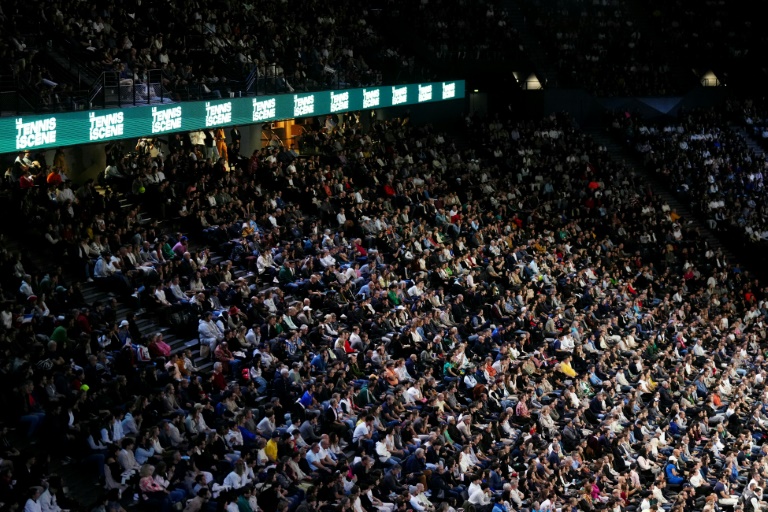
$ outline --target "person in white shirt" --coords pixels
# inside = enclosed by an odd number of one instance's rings
[[[652,497],[656,500],[659,505],[662,505],[668,503],[668,500],[664,496],[661,489],[654,482],[651,487],[651,493]]]
[[[122,444],[122,449],[118,452],[117,459],[124,472],[137,471],[141,468],[140,464],[136,461],[133,450],[134,446],[134,441],[130,438],[126,438]]]
[[[48,483],[48,486],[41,494],[37,502],[41,505],[42,512],[62,512],[62,508],[58,504],[56,494],[58,490],[58,483],[56,478],[51,478]]]
[[[273,411],[269,416],[265,416],[257,425],[257,430],[262,436],[269,439],[272,435],[272,433],[276,430],[275,415]]]
[[[122,413],[119,412],[114,415],[105,428],[101,429],[102,442],[106,444],[115,443],[119,443],[124,437],[124,433],[122,425]]]
[[[473,436],[471,432],[471,424],[472,418],[468,415],[463,417],[457,426],[457,430],[458,430],[470,440]]]
[[[243,439],[242,434],[237,427],[235,422],[231,422],[230,428],[225,435],[225,439],[233,448],[238,449],[243,446]]]
[[[330,473],[336,465],[336,462],[334,461],[326,454],[321,453],[321,447],[319,443],[314,443],[306,454],[305,458],[310,468],[314,471],[324,471]]]
[[[164,306],[169,306],[171,305],[169,301],[168,301],[163,288],[159,287],[157,287],[154,294],[159,303]]]
[[[189,301],[189,297],[186,294],[182,289],[180,285],[179,277],[174,277],[169,287],[169,289],[175,298],[181,302],[186,303]]]
[[[619,369],[616,375],[616,381],[618,385],[622,386],[631,387],[630,383],[629,383],[623,370]]]
[[[237,503],[236,497],[233,495],[226,495],[229,496],[225,499],[225,503],[224,512],[239,512],[239,507]]]
[[[60,204],[65,204],[68,200],[71,204],[76,200],[73,192],[67,183],[62,183],[57,193],[56,201]]]
[[[29,489],[29,496],[25,504],[24,508],[24,512],[42,512],[41,504],[39,500],[40,496],[42,492],[42,488],[38,486]]]
[[[559,350],[571,353],[575,350],[575,345],[574,340],[572,336],[566,334],[562,337],[560,341],[561,345]]]
[[[264,368],[269,368],[272,364],[274,358],[269,352],[269,345],[264,343],[264,347],[258,348],[254,351],[254,356],[257,351],[261,356],[261,363]],[[288,370],[286,369],[285,373],[287,374]]]
[[[257,347],[261,339],[261,334],[260,329],[258,325],[254,325],[251,329],[249,329],[245,337],[246,342],[253,347]]]
[[[339,226],[343,226],[345,224],[347,219],[346,220],[345,211],[342,207],[336,217]]]
[[[408,295],[411,297],[420,297],[424,292],[424,283],[421,281],[416,284],[410,287],[407,291]]]
[[[515,510],[520,510],[523,506],[523,500],[525,500],[525,496],[519,489],[519,484],[517,480],[512,480],[510,483],[509,498],[514,507]]]
[[[424,493],[424,487],[422,483],[418,483],[415,488],[413,493],[410,493],[410,497],[409,502],[412,507],[418,512],[430,512],[436,509],[433,504],[432,504]]]
[[[413,378],[408,371],[407,367],[405,365],[403,360],[398,360],[395,364],[395,373],[399,380],[399,382],[404,384],[408,382],[413,381]],[[410,396],[403,397],[409,402],[413,402]],[[405,394],[408,395],[408,389]]]
[[[271,273],[276,272],[277,267],[272,256],[271,252],[267,251],[263,251],[257,259],[257,268],[259,275],[264,274],[265,271],[269,271]]]
[[[33,289],[29,283],[31,280],[31,276],[25,275],[21,283],[19,290],[20,293],[27,297],[34,295]]]
[[[397,458],[392,456],[391,452],[388,450],[386,441],[382,439],[376,442],[376,447],[375,447],[377,456],[380,462],[386,466],[392,466],[400,462]]]
[[[239,460],[235,462],[234,469],[226,476],[223,482],[223,485],[231,489],[239,489],[251,482],[246,473],[246,466],[244,460]]]
[[[324,268],[328,268],[336,265],[336,261],[329,251],[326,250],[323,254],[323,255],[320,259],[320,263]]]
[[[540,512],[554,512],[555,510],[559,510],[555,507],[554,501],[549,498],[547,498],[541,502],[538,508]]]
[[[701,464],[699,461],[694,468],[689,479],[690,484],[699,492],[699,488],[706,483],[704,478],[701,473]],[[703,487],[711,491],[710,486],[708,484]]]
[[[423,396],[422,392],[420,388],[423,383],[423,379],[419,379],[419,381],[414,382],[411,387],[408,388],[406,392],[408,396],[409,402],[419,402],[423,401]]]
[[[224,335],[213,320],[212,317],[212,312],[209,311],[204,313],[203,318],[199,319],[198,333],[201,344],[205,344],[209,346],[211,352],[213,352],[218,342],[224,339]]]
[[[276,306],[274,298],[270,295],[266,297],[265,297],[263,301],[263,303],[268,309],[271,314],[273,314],[277,313],[277,306]]]
[[[733,389],[728,377],[726,375],[721,381],[718,389],[720,393],[721,397],[726,399],[730,397],[732,393]]]
[[[358,326],[355,326],[350,333],[349,338],[349,342],[351,347],[357,350],[361,350],[364,346],[361,338],[359,334],[360,330]]]
[[[469,497],[468,501],[473,504],[476,508],[487,507],[491,502],[491,491],[487,483],[482,483],[479,489],[475,490]]]
[[[468,390],[469,389],[473,389],[477,384],[477,381],[474,375],[474,369],[475,371],[474,365],[470,365],[467,369],[467,372],[464,378],[464,382]]]
[[[360,422],[356,427],[353,433],[352,440],[353,438],[353,443],[358,443],[361,439],[368,438],[371,432],[371,426],[373,422],[373,418],[370,418],[366,417],[364,421]]]

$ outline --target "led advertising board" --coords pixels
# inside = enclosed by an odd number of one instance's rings
[[[0,118],[0,153],[12,153],[20,150],[49,148],[148,136],[184,131],[194,131],[214,127],[222,127],[355,111],[460,99],[465,97],[465,82],[456,81],[372,87],[304,93],[222,99],[125,108]]]

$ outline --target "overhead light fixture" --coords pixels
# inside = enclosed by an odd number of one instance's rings
[[[703,75],[700,80],[701,85],[705,87],[716,87],[722,85],[720,81],[713,71],[710,70]]]
[[[522,87],[527,90],[538,90],[543,89],[543,85],[536,76],[533,72],[525,81]]]

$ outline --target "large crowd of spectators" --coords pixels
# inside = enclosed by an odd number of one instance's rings
[[[693,210],[703,215],[709,228],[715,231],[743,233],[745,239],[753,243],[768,240],[768,204],[765,200],[765,183],[766,161],[764,155],[755,154],[741,134],[730,127],[731,115],[727,108],[709,108],[684,112],[672,120],[650,122],[620,113],[615,116],[613,124],[644,158],[651,171],[660,176],[692,206]],[[749,117],[746,112],[744,122]]]
[[[8,93],[22,91],[26,94],[25,99],[35,108],[57,109],[64,108],[73,108],[77,93],[73,84],[68,77],[54,75],[41,57],[44,46],[38,38],[30,37],[19,28],[19,19],[13,5],[0,7],[0,30],[3,34],[0,38],[0,93]],[[17,103],[12,106],[18,108]]]
[[[68,183],[58,158],[51,167],[39,155],[19,154],[10,183],[28,234],[44,243],[50,267],[33,271],[27,259],[2,248],[2,373],[5,442],[14,431],[19,443],[3,442],[0,467],[0,507],[57,510],[62,484],[50,472],[51,457],[95,475],[107,491],[93,510],[118,511],[130,501],[145,510],[308,511],[449,511],[507,512],[526,510],[759,510],[766,484],[765,335],[766,293],[747,271],[708,248],[698,232],[643,185],[643,181],[572,125],[566,114],[533,121],[466,118],[465,150],[434,128],[395,120],[360,125],[350,116],[334,130],[308,131],[312,157],[283,148],[265,148],[248,158],[229,153],[229,162],[185,136],[174,137],[165,152],[110,153],[106,194]],[[141,333],[134,314],[120,315],[118,301],[166,324],[191,323],[199,343],[193,350],[172,351],[160,334]],[[119,299],[87,304],[77,283],[90,279]],[[211,372],[198,370],[196,353],[215,362]],[[137,207],[122,207],[119,198],[127,198]],[[141,222],[146,207],[155,221]]]
[[[714,69],[721,81],[754,79],[754,65],[760,65],[759,53],[749,49],[764,47],[765,34],[753,28],[753,11],[730,8],[727,2],[657,1],[641,12],[625,0],[602,0],[572,3],[555,0],[528,0],[522,4],[523,21],[511,14],[503,1],[423,0],[418,2],[336,5],[312,0],[297,10],[289,1],[259,5],[249,2],[201,0],[191,5],[149,6],[135,0],[117,6],[105,3],[57,2],[41,7],[35,2],[9,1],[0,13],[4,35],[0,48],[6,75],[38,97],[41,105],[74,107],[72,85],[76,79],[57,69],[54,77],[44,63],[34,63],[34,53],[52,50],[99,73],[105,71],[118,78],[124,89],[142,99],[159,97],[169,91],[175,99],[198,99],[224,96],[233,91],[271,93],[369,85],[386,82],[427,80],[449,68],[436,62],[475,62],[490,65],[529,65],[518,29],[523,24],[540,43],[559,71],[558,87],[579,87],[599,96],[657,96],[681,94],[696,86],[702,73]],[[400,30],[400,38],[385,37]]]
[[[408,63],[409,54],[391,49],[378,34],[374,13],[358,3],[341,7],[318,1],[304,3],[299,10],[290,2],[260,3],[203,0],[191,5],[170,3],[159,6],[148,6],[138,0],[121,4],[61,2],[41,6],[33,2],[11,2],[3,7],[9,30],[5,34],[10,64],[20,77],[26,74],[24,37],[33,38],[39,47],[35,51],[54,51],[96,73],[107,72],[117,76],[126,89],[135,84],[153,84],[152,90],[136,88],[143,95],[160,95],[160,84],[180,99],[214,97],[251,87],[253,92],[269,93],[359,86],[380,83],[385,72],[388,80],[405,79],[401,72]]]
[[[727,110],[733,122],[745,129],[747,136],[755,140],[764,151],[768,151],[768,105],[765,98],[752,98],[739,101],[729,100],[727,106]]]
[[[321,87],[355,86],[373,83],[382,78],[365,61],[377,48],[378,38],[367,22],[367,13],[360,7],[350,6],[342,10],[321,2],[311,2],[298,9],[286,2],[258,5],[246,2],[222,2],[202,1],[192,9],[180,4],[145,10],[139,5],[93,9],[72,5],[72,13],[56,14],[67,37],[80,47],[92,64],[102,69],[118,71],[124,80],[146,81],[147,69],[161,69],[163,83],[172,90],[189,95],[221,93],[232,87],[240,91],[245,80],[255,69],[262,91],[272,88],[281,92]]]

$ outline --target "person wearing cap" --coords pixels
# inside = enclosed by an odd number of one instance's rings
[[[301,326],[310,326],[314,325],[315,321],[312,315],[313,311],[309,303],[309,299],[305,299],[305,303],[302,307],[300,311],[298,311],[295,317],[295,323]]]
[[[670,455],[667,463],[665,466],[664,471],[667,483],[671,485],[681,485],[685,482],[685,478],[681,475],[680,470],[677,465],[678,459],[674,455]]]
[[[121,346],[132,341],[132,337],[130,331],[130,324],[128,320],[124,319],[119,323],[117,335],[118,339],[120,340]]]

